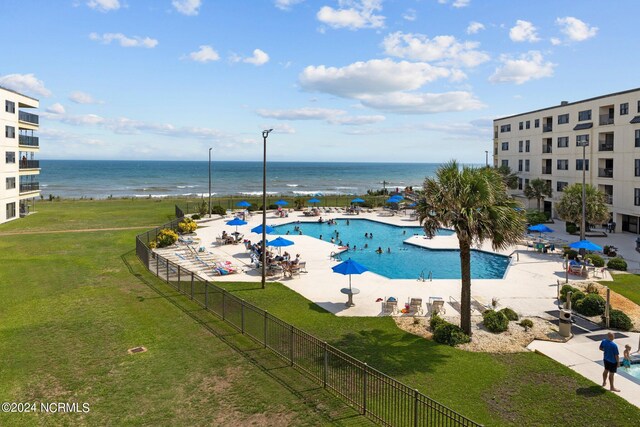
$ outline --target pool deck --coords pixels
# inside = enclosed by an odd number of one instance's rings
[[[267,281],[277,281],[338,316],[382,316],[381,304],[376,299],[394,296],[399,302],[399,309],[411,298],[422,298],[424,306],[431,296],[444,298],[446,312],[443,317],[458,317],[456,307],[460,297],[459,279],[449,279],[421,281],[417,279],[391,279],[369,272],[352,277],[352,286],[361,292],[354,296],[355,307],[345,307],[346,296],[339,291],[348,285],[348,277],[333,273],[331,268],[339,262],[331,258],[331,253],[340,251],[337,245],[305,235],[288,235],[287,239],[294,241],[296,245],[286,248],[293,255],[300,253],[308,272],[294,278],[268,277]],[[500,307],[510,307],[523,316],[537,316],[552,319],[546,312],[557,309],[556,300],[558,283],[565,284],[565,274],[561,255],[539,253],[524,246],[515,246],[495,253],[513,257],[511,263],[502,279],[472,279],[472,297],[482,305],[489,306],[493,298],[498,298]],[[602,367],[597,363],[601,357],[597,343],[582,335],[574,337],[566,343],[532,342],[529,347],[554,359],[599,384],[601,380]],[[225,224],[230,218],[203,220],[196,232],[206,250],[244,267],[244,272],[222,278],[201,274],[212,281],[256,281],[260,279],[260,269],[249,268],[250,258],[243,245],[215,245],[215,238],[224,231],[231,232],[236,229]],[[640,270],[640,255],[635,250],[635,235],[627,233],[615,233],[605,237],[590,239],[599,245],[610,244],[617,246],[632,270]],[[323,214],[323,219],[366,219],[402,226],[415,226],[419,223],[406,216],[383,216],[378,211],[355,216],[338,213]],[[457,237],[453,235],[428,239],[422,236],[412,236],[407,239],[410,243],[434,249],[458,249]],[[616,386],[623,390],[619,396],[640,407],[640,385],[618,375]],[[278,225],[297,221],[306,222],[318,221],[313,217],[306,217],[300,212],[291,212],[288,218],[278,218],[271,212],[267,213],[267,225]],[[244,237],[256,242],[262,237],[249,231],[261,223],[261,214],[254,214],[245,226],[237,227]],[[572,242],[578,239],[565,233],[563,221],[548,225],[556,231],[552,236]],[[638,344],[638,333],[624,333],[630,337],[616,341],[622,350],[627,343],[636,351]],[[473,249],[493,252],[489,242]],[[586,280],[581,277],[569,275],[568,283]],[[610,280],[610,276],[605,272],[602,280]]]

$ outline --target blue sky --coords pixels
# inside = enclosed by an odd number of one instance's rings
[[[216,160],[260,160],[262,156],[261,129],[275,128],[268,141],[270,160],[440,162],[454,158],[463,162],[484,163],[484,151],[492,148],[491,120],[498,117],[637,87],[639,32],[635,31],[640,2],[633,0],[620,1],[376,0],[2,0],[0,12],[8,25],[0,40],[4,60],[0,66],[0,84],[41,99],[41,159],[146,159],[205,160],[210,146]]]

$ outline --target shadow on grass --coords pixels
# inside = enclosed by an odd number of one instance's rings
[[[592,385],[594,386],[577,388],[576,390],[576,394],[580,396],[587,397],[597,397],[602,395],[606,393],[606,391],[603,387],[595,385]]]

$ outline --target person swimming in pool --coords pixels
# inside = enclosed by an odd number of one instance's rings
[[[382,254],[383,252],[382,248],[380,247],[377,248],[375,252],[378,254]]]

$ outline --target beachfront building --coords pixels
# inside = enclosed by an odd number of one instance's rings
[[[40,171],[39,160],[35,159],[36,155],[39,151],[39,138],[35,134],[39,127],[39,116],[26,111],[40,106],[38,100],[5,88],[0,87],[0,103],[3,108],[0,112],[0,126],[4,134],[0,139],[0,155],[4,157],[0,160],[0,223],[6,222],[28,214],[33,210],[36,198],[40,195],[38,176]]]
[[[525,204],[534,207],[537,201],[528,201],[524,196],[523,191],[532,179],[540,178],[548,182],[553,190],[553,196],[545,200],[543,206],[545,211],[555,217],[555,204],[561,199],[563,188],[574,183],[582,183],[584,166],[585,181],[605,193],[608,206],[618,230],[640,233],[640,88],[573,102],[563,101],[558,105],[494,120],[493,160],[495,166],[508,165],[518,177],[518,187],[512,193]]]

